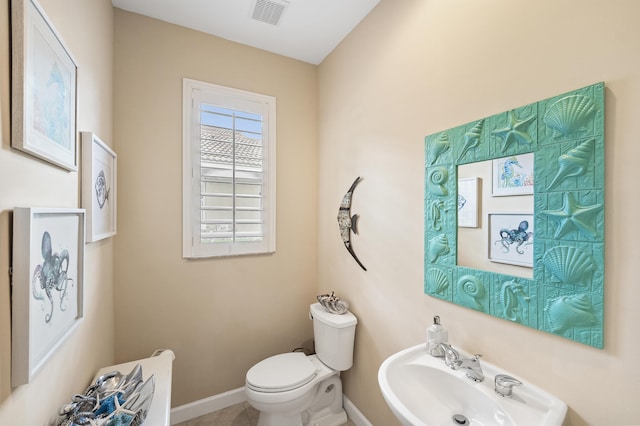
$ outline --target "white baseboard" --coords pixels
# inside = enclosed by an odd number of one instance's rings
[[[346,412],[350,420],[357,426],[373,426],[363,414],[358,409],[347,397],[343,395],[343,405]]]
[[[213,412],[246,401],[246,396],[243,387],[219,394],[183,405],[171,409],[170,420],[170,425],[175,425]],[[343,395],[343,406],[348,416],[356,426],[373,426],[367,419],[347,397]]]
[[[170,424],[173,425],[193,419],[233,405],[246,401],[244,387],[236,389],[219,394],[183,405],[171,409],[170,419]]]

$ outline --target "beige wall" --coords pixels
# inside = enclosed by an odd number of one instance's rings
[[[116,359],[124,360],[147,355],[156,348],[167,347],[174,350],[173,405],[179,405],[243,386],[246,370],[266,356],[291,350],[312,337],[307,307],[314,299],[317,283],[317,190],[316,67],[193,31],[116,9],[115,16],[115,137],[119,161],[119,231],[115,249],[116,315]],[[185,77],[274,96],[277,100],[277,249],[274,255],[195,260],[182,260],[182,81]]]
[[[640,350],[638,335],[640,289],[635,264],[640,256],[640,247],[632,232],[639,207],[635,160],[640,154],[636,125],[640,114],[640,2],[633,0],[602,1],[546,0],[535,2],[497,0],[475,1],[384,0],[319,67],[319,223],[318,292],[332,289],[350,301],[358,321],[355,366],[344,375],[345,393],[375,425],[397,424],[379,393],[376,376],[379,365],[390,354],[424,340],[424,330],[435,313],[440,315],[453,344],[474,352],[561,397],[569,406],[568,425],[616,425],[640,423],[638,354]],[[599,350],[431,298],[423,294],[423,136],[600,81],[606,83],[606,240],[605,349]],[[354,237],[354,249],[369,271],[363,272],[342,247],[335,225],[335,207],[355,176],[364,177],[354,196],[352,211],[360,214],[360,236]]]
[[[42,425],[75,393],[84,389],[98,368],[114,362],[113,279],[113,240],[109,239],[85,245],[84,318],[80,325],[29,384],[13,389],[10,382],[11,352],[10,284],[7,272],[10,264],[11,212],[14,207],[80,207],[80,172],[68,172],[10,148],[10,67],[9,0],[1,0],[0,6],[0,244],[0,425]],[[113,97],[112,77],[113,51],[113,9],[110,1],[40,0],[42,6],[76,60],[78,67],[78,131],[93,131],[112,147]]]
[[[640,347],[635,327],[640,318],[636,305],[640,292],[632,262],[640,257],[639,245],[629,235],[640,207],[634,182],[634,160],[640,153],[633,124],[640,115],[639,3],[634,0],[541,2],[495,0],[473,1],[384,0],[319,68],[119,10],[113,11],[108,0],[85,2],[70,0],[41,0],[44,7],[79,63],[79,130],[93,130],[119,154],[118,236],[86,246],[85,320],[29,386],[10,388],[10,299],[7,273],[0,273],[0,424],[41,424],[73,393],[84,387],[97,368],[113,362],[114,314],[117,334],[115,362],[147,356],[156,348],[169,347],[175,351],[173,404],[179,405],[242,386],[246,369],[268,355],[288,350],[312,337],[306,306],[317,293],[333,290],[350,302],[358,320],[355,367],[344,374],[345,393],[375,425],[398,424],[381,398],[376,377],[379,364],[392,353],[421,341],[432,314],[440,314],[454,344],[474,352],[561,397],[570,407],[567,425],[640,423],[640,407],[636,404],[640,373],[635,366]],[[599,81],[606,83],[606,181],[607,188],[605,349],[598,350],[430,298],[423,294],[423,136]],[[274,255],[188,261],[181,259],[181,78],[188,77],[272,95],[278,98],[278,252]],[[79,174],[64,172],[10,148],[8,0],[1,1],[0,14],[0,272],[9,268],[11,209],[16,206],[79,206]],[[355,250],[369,271],[362,271],[344,249],[335,222],[337,206],[356,175],[364,177],[354,196],[353,213],[361,213],[359,236],[354,237]]]

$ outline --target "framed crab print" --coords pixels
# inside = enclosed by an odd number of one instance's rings
[[[116,235],[116,195],[117,173],[117,156],[114,151],[92,132],[81,132],[83,165],[82,170],[82,206],[87,212],[87,242],[93,242]]]
[[[42,369],[48,360],[64,343],[83,317],[83,291],[85,210],[79,209],[15,208],[13,214],[12,317],[12,387],[28,383],[35,374]]]

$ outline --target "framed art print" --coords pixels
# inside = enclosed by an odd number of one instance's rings
[[[493,213],[489,215],[488,223],[489,235],[489,260],[495,262],[510,264],[528,267],[533,267],[534,241],[534,227],[533,214],[508,213],[504,214]]]
[[[492,160],[493,169],[492,180],[492,196],[498,196],[525,195],[529,195],[533,194],[534,188],[534,153],[527,153]]]
[[[15,208],[13,213],[12,318],[12,387],[28,383],[31,379],[46,363],[51,356],[65,341],[83,317],[83,290],[85,213],[83,209]]]
[[[117,154],[92,132],[81,132],[82,148],[82,205],[87,211],[87,242],[92,242],[113,236],[116,232],[116,197],[117,175]]]
[[[477,177],[473,178],[458,179],[458,227],[467,227],[478,228],[478,200],[479,184],[480,178]]]
[[[76,110],[77,66],[75,61],[41,8],[35,0],[11,0],[12,30],[12,129],[11,146],[20,150],[70,171],[78,171],[78,162],[76,136]]]

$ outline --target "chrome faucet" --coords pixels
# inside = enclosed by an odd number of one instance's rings
[[[479,354],[475,354],[473,358],[467,359],[460,359],[452,363],[451,368],[455,370],[462,369],[466,369],[466,376],[470,379],[476,382],[481,382],[484,380],[484,376],[480,362],[479,358],[482,356]]]
[[[479,359],[482,355],[476,354],[473,358],[465,359],[461,359],[459,353],[450,345],[446,343],[440,343],[436,348],[439,353],[444,353],[445,365],[454,370],[463,369],[467,369],[466,376],[476,382],[481,382],[485,379]]]

